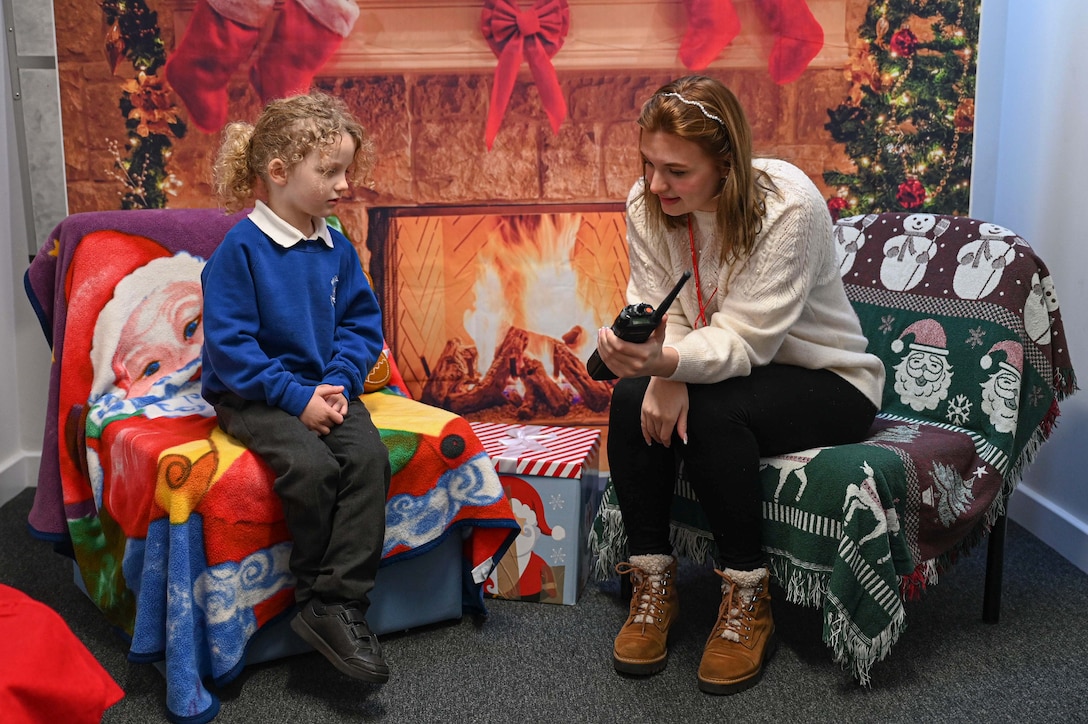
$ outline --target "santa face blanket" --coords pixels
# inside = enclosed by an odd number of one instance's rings
[[[107,212],[75,215],[63,222],[27,272],[26,287],[54,351],[42,467],[29,524],[42,537],[71,545],[86,590],[110,621],[131,639],[130,660],[165,662],[169,715],[178,721],[208,721],[219,707],[206,682],[226,683],[240,672],[248,642],[262,626],[294,609],[294,580],[288,567],[290,540],[269,467],[217,427],[213,409],[200,396],[201,307],[200,269],[217,242],[238,218],[213,210]],[[482,582],[520,529],[488,456],[466,420],[387,389],[362,396],[389,450],[392,470],[383,565],[426,553],[451,536],[464,534],[465,606],[482,612]]]
[[[937,580],[938,573],[979,542],[1000,514],[1027,464],[1056,424],[1059,401],[1076,389],[1057,297],[1047,268],[1023,239],[1008,229],[971,219],[946,216],[888,213],[841,219],[834,228],[841,276],[870,343],[867,350],[883,359],[887,371],[881,411],[867,439],[857,444],[807,450],[762,460],[763,540],[773,573],[792,602],[823,608],[824,638],[836,657],[864,684],[871,667],[888,654],[906,622],[903,602]],[[693,493],[681,477],[673,504],[673,539],[677,552],[703,561],[714,554],[714,544]],[[626,541],[614,492],[608,487],[592,532],[599,578],[611,575],[615,563],[624,558]]]

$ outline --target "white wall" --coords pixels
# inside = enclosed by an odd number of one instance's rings
[[[13,211],[19,207],[13,207],[12,191],[18,189],[17,184],[12,183],[12,170],[10,161],[13,157],[9,131],[12,125],[11,101],[5,103],[4,112],[0,117],[0,132],[4,141],[4,152],[0,162],[0,219],[6,220],[3,230],[3,239],[0,244],[8,250],[0,255],[0,339],[13,339],[15,335],[14,326],[14,280],[12,245],[14,218]],[[5,415],[0,421],[0,502],[5,501],[20,488],[10,471],[21,450],[18,415],[13,418]],[[0,369],[4,370],[4,376],[11,382],[15,381],[8,375],[16,370],[16,350],[14,344],[0,345]],[[2,384],[0,388],[0,409],[17,408],[17,394],[18,384]],[[6,37],[0,37],[0,56],[4,63],[3,84],[0,90],[6,99],[11,98],[7,69]]]
[[[974,177],[971,214],[1013,229],[1030,242],[1050,269],[1062,312],[1072,360],[1083,385],[1088,385],[1088,238],[1085,196],[1088,185],[1088,73],[1079,58],[1088,21],[1088,3],[1082,0],[983,0],[976,112]],[[1088,489],[1084,472],[1088,462],[1088,392],[1080,392],[1064,401],[1056,432],[1040,450],[1010,505],[1010,516],[1083,570],[1088,571]]]
[[[0,162],[0,338],[8,342],[0,344],[0,372],[4,381],[0,390],[0,505],[28,486],[35,485],[41,446],[50,352],[23,289],[23,275],[28,263],[28,238],[23,203],[24,196],[18,161],[19,156],[15,140],[15,113],[19,109],[13,97],[6,44],[10,39],[6,32],[0,35],[0,91],[3,95],[3,112],[0,116],[0,138],[4,148]],[[4,28],[8,27],[9,18],[4,17]]]

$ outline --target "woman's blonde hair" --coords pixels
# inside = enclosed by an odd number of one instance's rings
[[[349,181],[356,182],[366,177],[374,163],[374,149],[372,139],[343,101],[320,91],[271,101],[262,111],[255,124],[232,122],[225,127],[222,140],[213,169],[214,188],[219,201],[227,211],[236,211],[249,204],[256,194],[258,179],[265,182],[270,162],[278,158],[290,169],[302,161],[311,151],[318,149],[323,154],[332,150],[345,135],[355,141],[355,151],[349,173]]]
[[[752,252],[766,212],[765,197],[775,187],[765,172],[752,168],[752,133],[742,106],[734,94],[718,80],[693,74],[663,85],[643,106],[638,121],[640,132],[664,132],[695,143],[714,161],[724,178],[715,214],[722,237],[722,263],[734,263],[748,258]],[[652,220],[668,229],[686,226],[688,218],[665,215],[658,199],[646,183],[643,192],[643,200]]]

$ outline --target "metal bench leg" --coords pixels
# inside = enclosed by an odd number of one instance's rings
[[[983,619],[984,623],[995,624],[999,622],[1002,584],[1004,550],[1007,522],[1007,517],[1003,514],[996,519],[989,535],[986,564],[986,572],[984,586]]]

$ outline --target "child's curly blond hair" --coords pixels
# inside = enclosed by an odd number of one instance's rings
[[[307,94],[271,101],[262,111],[255,124],[232,122],[224,128],[223,137],[213,169],[214,188],[222,206],[230,213],[248,205],[256,194],[258,180],[265,181],[269,163],[276,158],[281,159],[289,170],[300,162],[315,148],[326,154],[345,134],[355,141],[355,152],[349,172],[349,181],[353,183],[366,178],[374,163],[374,144],[368,133],[340,99],[319,91],[312,91]]]

